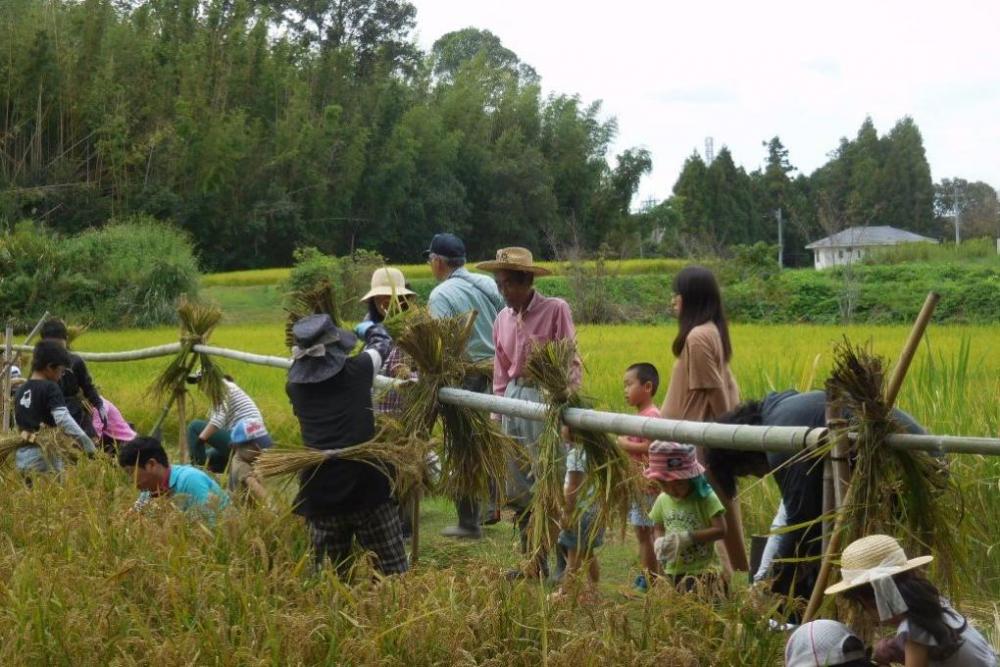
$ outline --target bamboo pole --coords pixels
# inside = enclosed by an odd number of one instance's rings
[[[932,291],[928,295],[905,344],[886,391],[886,406],[891,410],[899,393],[900,389],[935,309],[941,297]],[[844,515],[842,509],[851,502],[853,487],[848,486],[841,506],[837,506],[838,513],[824,553],[819,574],[803,618],[803,623],[813,620],[821,607],[825,591],[833,566],[833,556],[840,551],[840,544],[842,540]],[[835,484],[850,484],[841,479],[835,480]],[[844,475],[847,468],[846,464],[840,472]]]
[[[186,439],[186,431],[187,427],[186,418],[186,398],[187,390],[182,387],[174,391],[177,395],[176,401],[177,407],[178,429],[178,457],[180,463],[185,464],[188,462],[188,449]]]
[[[795,452],[819,446],[826,439],[827,431],[822,428],[749,426],[680,421],[579,409],[565,410],[565,421],[570,427],[653,439],[682,441],[698,445],[749,451]],[[892,434],[887,440],[889,446],[896,449],[1000,456],[1000,438],[935,435]],[[454,388],[444,388],[438,396],[442,403],[468,407],[540,421],[545,418],[547,405],[476,393]],[[97,362],[122,362],[169,356],[181,350],[179,342],[139,350],[105,353],[74,352],[82,359]],[[292,363],[288,358],[256,354],[197,344],[193,351],[257,365],[288,369]],[[380,375],[375,383],[378,388],[393,386],[397,381]],[[14,345],[14,349],[32,350],[26,346]]]
[[[13,328],[12,324],[8,323],[5,330],[4,349],[3,354],[2,377],[0,377],[0,386],[2,405],[2,421],[0,421],[0,433],[5,433],[10,429],[11,406],[11,397],[10,393],[11,381],[9,369],[13,364]]]
[[[31,341],[39,332],[42,326],[49,316],[49,310],[45,312],[25,339],[23,344],[19,345],[12,345],[12,349],[19,353],[25,351],[30,353],[33,349],[30,345]],[[6,373],[9,367],[15,364],[15,361],[18,355],[10,355],[9,359],[4,359],[0,371]]]

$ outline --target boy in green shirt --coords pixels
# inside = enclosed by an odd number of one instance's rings
[[[690,592],[699,586],[710,588],[718,581],[719,564],[713,544],[724,536],[726,528],[724,507],[704,476],[705,469],[697,460],[694,447],[667,442],[655,441],[649,447],[649,464],[644,476],[656,483],[662,491],[649,515],[654,524],[654,550],[661,564],[663,573],[677,588]]]

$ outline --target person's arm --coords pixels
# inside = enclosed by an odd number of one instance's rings
[[[904,663],[905,667],[929,667],[929,657],[927,647],[921,644],[907,640],[905,646],[905,658]]]
[[[634,441],[628,436],[620,435],[617,439],[618,446],[626,453],[638,456],[648,454],[650,444],[650,440],[642,440],[638,442]]]
[[[508,370],[510,362],[505,351],[501,345],[499,333],[500,326],[494,326],[493,335],[493,339],[495,351],[495,357],[493,367],[493,386],[494,394],[501,397],[505,395],[506,388],[510,380]],[[500,323],[499,316],[497,322]]]
[[[576,507],[579,491],[583,484],[586,475],[581,471],[569,471],[567,473],[563,491],[564,497],[563,528],[569,528],[572,524]]]
[[[93,407],[98,410],[103,420],[106,420],[106,413],[103,409],[103,401],[89,373],[89,369],[84,361],[78,357],[75,359],[79,361],[73,371],[77,378],[81,390],[84,396]]]
[[[702,529],[690,532],[690,536],[693,543],[697,544],[714,542],[722,539],[726,531],[726,522],[724,513],[719,513],[712,517],[710,526]]]
[[[76,440],[82,447],[87,454],[95,454],[96,448],[91,439],[76,422],[72,417],[66,406],[51,408],[51,415],[56,426],[60,428],[68,435]]]

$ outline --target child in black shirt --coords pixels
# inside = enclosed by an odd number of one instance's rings
[[[27,382],[20,386],[15,395],[15,421],[25,443],[17,451],[15,457],[16,468],[25,473],[34,472],[63,471],[62,459],[49,460],[34,442],[34,438],[43,426],[58,427],[79,442],[86,453],[91,454],[96,451],[93,442],[71,416],[67,408],[65,400],[57,382],[71,362],[68,351],[55,341],[44,340],[35,345],[32,362],[32,373]]]

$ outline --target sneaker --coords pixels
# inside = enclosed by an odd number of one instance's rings
[[[482,536],[482,531],[478,528],[468,528],[457,525],[448,527],[442,530],[440,534],[445,537],[464,539],[480,539]]]
[[[643,574],[639,574],[634,581],[633,586],[638,592],[644,593],[648,591],[648,582],[646,576]]]

